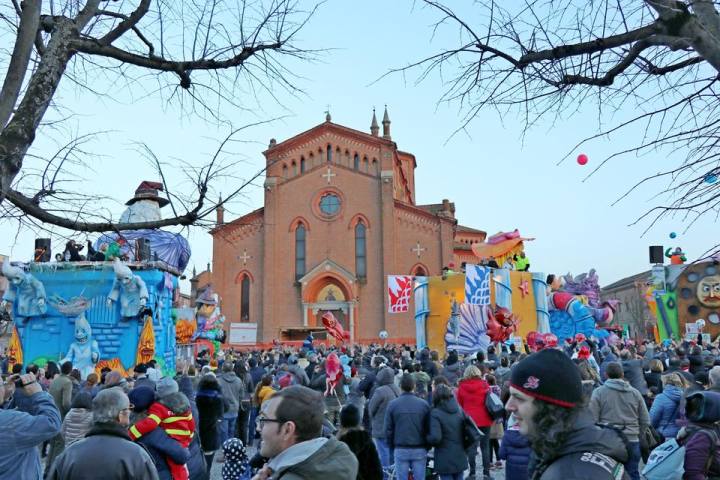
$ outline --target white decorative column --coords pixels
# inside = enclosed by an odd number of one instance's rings
[[[350,338],[351,344],[354,343],[355,338],[355,334],[354,332],[355,328],[354,322],[354,318],[355,302],[348,302],[349,310],[349,322]]]
[[[304,303],[302,304],[303,308],[303,327],[307,327],[308,325],[308,304]]]

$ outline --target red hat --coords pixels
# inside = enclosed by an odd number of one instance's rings
[[[163,184],[159,182],[143,181],[138,187],[135,192],[135,196],[126,202],[126,205],[131,205],[140,200],[152,200],[157,202],[161,208],[170,203],[168,199],[160,197],[158,192],[163,191]]]
[[[575,336],[575,341],[579,343],[581,343],[585,341],[586,340],[586,336],[582,333],[577,333]]]
[[[585,360],[589,358],[591,354],[589,347],[585,345],[583,345],[579,350],[577,356],[578,359]]]

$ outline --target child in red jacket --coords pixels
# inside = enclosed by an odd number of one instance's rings
[[[130,437],[134,441],[158,427],[162,428],[168,436],[179,442],[181,446],[188,448],[195,431],[195,424],[187,397],[181,393],[175,392],[164,396],[159,400],[152,403],[148,409],[147,416],[130,427],[129,432]],[[177,464],[168,458],[166,458],[172,478],[176,480],[189,480],[189,473],[185,464]]]

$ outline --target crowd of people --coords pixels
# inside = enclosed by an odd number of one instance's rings
[[[208,479],[214,463],[225,480],[308,479],[343,480],[491,478],[503,469],[506,480],[640,479],[640,467],[654,447],[672,438],[685,448],[683,479],[701,480],[720,477],[720,353],[716,344],[662,342],[604,344],[579,336],[558,345],[538,345],[518,351],[514,345],[496,345],[467,357],[450,350],[442,360],[437,352],[403,345],[277,347],[261,351],[223,351],[212,357],[205,353],[191,361],[178,360],[175,376],[163,376],[154,361],[136,366],[131,376],[108,370],[82,379],[71,363],[17,366],[4,372],[0,400],[0,479],[83,479],[88,478]],[[339,379],[328,369],[334,354],[343,368]]]

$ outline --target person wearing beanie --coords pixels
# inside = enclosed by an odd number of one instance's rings
[[[442,370],[440,374],[447,378],[451,385],[455,386],[460,378],[462,377],[463,370],[463,366],[459,361],[457,352],[451,349],[445,362],[445,366]]]
[[[154,391],[156,388],[156,382],[150,379],[147,374],[148,368],[146,364],[138,364],[133,369],[135,380],[134,386],[136,387],[145,385],[151,387]]]
[[[613,430],[595,425],[592,415],[584,406],[581,376],[578,369],[570,358],[559,350],[547,349],[533,354],[518,362],[512,370],[509,387],[510,397],[506,404],[506,410],[514,416],[520,433],[528,438],[536,459],[531,478],[535,480],[565,480],[574,479],[613,480],[623,478],[624,464],[630,456],[619,434]]]
[[[90,429],[93,423],[92,412],[92,395],[88,392],[79,392],[72,400],[71,408],[63,420],[61,429],[61,433],[66,448],[76,441],[81,440]]]
[[[169,437],[175,440],[184,448],[188,448],[195,431],[195,425],[189,401],[185,395],[179,392],[177,383],[169,377],[161,378],[163,396],[151,404],[147,409],[147,417],[140,420],[129,428],[130,439],[137,441],[143,436],[153,431],[158,427],[162,428]],[[173,480],[189,480],[189,473],[185,464],[176,462],[174,458],[167,456],[166,460]],[[149,397],[146,385],[141,385],[130,392],[129,399],[139,399],[142,407]],[[137,389],[143,389],[136,395],[132,395]],[[135,408],[140,408],[134,401]]]
[[[337,434],[337,439],[347,445],[358,460],[359,466],[356,480],[383,480],[383,472],[382,467],[377,450],[370,434],[365,430],[361,426],[362,415],[360,410],[354,405],[350,403],[343,407],[340,413],[340,428]]]
[[[699,391],[686,394],[686,416],[689,424],[681,429],[678,435],[678,444],[685,446],[684,471],[683,479],[692,480],[700,480],[720,478],[720,393],[709,391]]]

